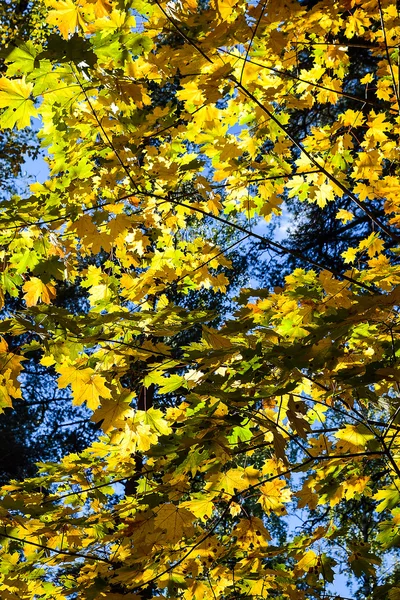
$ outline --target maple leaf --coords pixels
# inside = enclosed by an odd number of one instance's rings
[[[298,507],[303,508],[306,506],[313,510],[317,507],[319,498],[318,494],[313,491],[308,485],[304,484],[301,490],[297,491],[294,495],[298,498]]]
[[[208,457],[209,453],[200,451],[198,448],[194,447],[195,448],[191,448],[186,458],[176,470],[177,473],[186,473],[190,472],[193,478],[198,470],[199,471],[201,466]]]
[[[100,408],[97,408],[90,419],[96,423],[101,423],[101,428],[105,434],[107,433],[116,427],[120,427],[124,422],[125,418],[131,417],[132,409],[130,406],[130,400],[131,396],[118,398],[117,400],[113,399],[107,399],[103,397]]]
[[[216,8],[218,13],[222,21],[226,21],[229,20],[233,12],[233,8],[235,7],[239,0],[216,0],[212,3],[216,5]]]
[[[376,492],[373,497],[375,500],[380,501],[376,509],[379,513],[387,509],[391,509],[399,505],[400,497],[400,493],[398,489],[397,485],[389,485],[386,489],[382,489]]]
[[[229,348],[233,347],[232,346],[231,342],[226,338],[217,332],[215,329],[209,328],[203,325],[202,329],[203,331],[203,337],[210,346],[215,349]]]
[[[349,211],[342,209],[341,209],[337,212],[336,217],[336,219],[338,219],[342,221],[344,223],[350,222],[354,218],[354,214]]]
[[[384,243],[379,237],[376,233],[372,233],[367,239],[361,241],[358,247],[359,250],[363,250],[366,249],[369,256],[372,257],[378,254],[382,251],[384,247]]]
[[[361,112],[349,109],[340,114],[339,119],[344,126],[353,127],[357,127],[361,126],[365,123],[365,119]]]
[[[88,407],[93,411],[97,409],[100,403],[100,398],[111,399],[111,390],[105,386],[106,381],[105,378],[98,374],[91,368],[80,369],[73,365],[66,363],[58,366],[58,371],[61,375],[58,380],[58,385],[61,389],[70,385],[72,391],[74,403],[79,405],[86,401]]]
[[[9,65],[7,69],[7,76],[11,77],[15,75],[28,74],[34,69],[35,59],[38,53],[35,45],[29,40],[17,47],[13,48],[5,60]]]
[[[185,388],[187,383],[184,377],[179,375],[173,374],[167,377],[162,376],[160,373],[154,372],[150,375],[144,378],[144,383],[147,387],[153,383],[159,384],[159,393],[163,393],[161,394],[172,392],[183,386]]]
[[[4,128],[13,128],[15,124],[20,129],[29,126],[31,118],[37,116],[37,110],[31,97],[33,89],[33,83],[27,83],[24,78],[11,80],[3,77],[0,80],[0,108],[7,108],[0,116],[0,125]]]
[[[69,35],[75,32],[77,27],[85,25],[85,22],[82,17],[82,9],[72,0],[46,0],[46,4],[55,10],[50,10],[47,16],[47,21],[50,25],[54,25],[58,27],[64,39],[68,39]]]
[[[106,235],[101,236],[99,231],[93,222],[92,218],[87,214],[82,216],[76,221],[70,224],[69,229],[76,232],[81,239],[85,247],[91,248],[94,252],[98,252],[102,248],[109,248],[109,243]]]
[[[155,527],[161,530],[163,539],[166,543],[174,544],[178,542],[183,538],[188,538],[192,537],[194,530],[193,524],[194,516],[190,511],[185,508],[180,508],[171,503],[166,503],[159,508],[156,512],[154,520]]]
[[[370,480],[370,476],[354,476],[346,481],[344,492],[345,498],[350,499],[356,497],[364,492],[368,483]]]
[[[251,520],[247,519],[242,519],[235,527],[233,531],[240,541],[246,546],[250,546],[250,544],[257,548],[268,546],[268,542],[271,538],[270,534],[267,530],[262,520],[257,517],[252,517]]]
[[[12,408],[13,404],[12,399],[8,390],[7,381],[6,376],[5,378],[2,374],[0,377],[0,412],[3,413],[3,409],[6,408]]]
[[[136,411],[135,417],[134,419],[136,423],[144,423],[148,425],[151,429],[159,435],[169,435],[172,430],[168,423],[164,418],[162,411],[151,406],[147,411],[142,411],[140,410]]]
[[[189,510],[195,517],[205,521],[211,517],[214,507],[214,503],[207,495],[201,494],[193,494],[191,500],[183,502],[180,505],[181,508],[185,508]]]
[[[27,306],[36,306],[39,301],[49,305],[56,295],[56,292],[54,286],[50,284],[43,283],[38,277],[33,277],[23,285],[23,289],[25,292],[24,298]]]
[[[342,452],[361,452],[366,449],[367,443],[375,437],[365,425],[348,425],[334,434],[339,441],[336,448]]]
[[[381,142],[385,141],[387,138],[385,131],[390,128],[390,123],[386,122],[386,114],[384,113],[377,114],[373,111],[371,111],[369,120],[367,121],[368,129],[365,135],[367,139],[368,138],[372,138],[374,141]]]
[[[244,471],[238,468],[236,469],[230,469],[225,473],[212,475],[205,488],[209,491],[215,493],[221,492],[222,495],[232,496],[249,486],[243,476]]]
[[[196,82],[188,82],[183,84],[183,89],[178,92],[177,96],[180,100],[185,101],[194,106],[198,106],[203,104],[205,100],[204,96],[201,90],[197,86]]]
[[[145,452],[149,450],[151,446],[157,444],[158,440],[158,435],[151,428],[148,424],[143,423],[139,423],[134,425],[132,429],[133,433],[132,437],[136,444],[137,449],[140,451]]]
[[[348,248],[348,249],[341,254],[341,255],[346,263],[351,263],[355,261],[358,253],[358,249],[356,248]]]
[[[286,482],[278,478],[267,482],[260,486],[260,490],[262,494],[258,501],[266,513],[274,512],[278,514],[287,514],[284,503],[289,502],[291,498],[291,493],[290,489],[286,487]]]
[[[369,16],[361,9],[357,9],[347,17],[346,24],[345,34],[347,38],[351,38],[356,35],[362,35],[364,32],[366,27],[369,27],[371,23]]]
[[[7,343],[4,338],[0,337],[0,371],[7,374],[10,383],[16,388],[18,385],[18,377],[22,369],[21,363],[26,359],[22,356],[19,356],[10,351],[8,347]]]
[[[108,15],[112,10],[112,4],[110,0],[87,0],[85,1],[89,4],[93,4],[94,6],[94,13],[97,19]]]
[[[308,550],[297,563],[295,567],[295,573],[297,574],[300,572],[310,572],[310,570],[317,566],[318,560],[318,555],[312,550]]]

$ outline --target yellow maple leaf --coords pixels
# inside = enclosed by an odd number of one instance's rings
[[[86,383],[79,397],[79,402],[83,403],[85,400],[89,409],[94,410],[99,406],[100,402],[100,397],[105,398],[111,398],[111,392],[105,385],[106,380],[102,376],[98,374],[93,374],[90,378]]]
[[[365,84],[372,83],[374,79],[374,75],[371,73],[367,73],[364,77],[360,79],[360,83]]]
[[[295,493],[295,495],[298,499],[298,505],[297,503],[298,508],[303,508],[307,505],[311,510],[315,509],[318,504],[319,495],[315,493],[313,489],[308,486],[306,482],[303,486],[303,488]]]
[[[231,348],[232,346],[230,340],[224,337],[215,329],[204,326],[202,328],[203,338],[207,343],[210,346],[215,349]]]
[[[374,436],[364,425],[358,424],[360,425],[348,425],[333,435],[339,440],[337,444],[337,450],[341,452],[363,452],[367,445],[368,441],[372,440]]]
[[[380,79],[377,83],[377,89],[376,94],[379,99],[390,101],[391,97],[392,97],[393,91],[392,82],[389,80],[384,80]]]
[[[80,5],[75,3],[71,0],[47,0],[46,4],[55,9],[48,12],[46,20],[48,24],[57,26],[63,38],[68,40],[69,34],[73,34],[78,26],[85,27],[85,20],[83,19],[82,4],[85,5],[85,2],[80,1]]]
[[[94,6],[94,13],[97,19],[108,15],[112,10],[112,6],[110,0],[87,0],[88,5],[89,4],[93,4]]]
[[[398,478],[393,480],[394,485],[387,486],[376,493],[372,496],[373,499],[379,501],[379,503],[376,509],[377,512],[381,512],[388,508],[398,507],[400,498],[398,483]]]
[[[135,451],[146,452],[149,450],[152,445],[157,444],[158,438],[157,434],[153,433],[148,425],[144,424],[135,424],[132,419],[124,419],[125,425],[124,430],[122,427],[122,422],[119,423],[119,427],[112,432],[113,443],[118,445],[119,456],[131,456]]]
[[[384,243],[379,237],[377,233],[373,233],[366,239],[361,241],[358,247],[360,251],[366,249],[369,257],[371,258],[382,251],[384,247]]]
[[[206,520],[210,518],[214,509],[214,505],[212,501],[207,495],[200,495],[192,500],[181,503],[180,506],[181,508],[185,508],[195,515],[195,517],[199,519]]]
[[[365,134],[365,138],[371,138],[375,141],[384,142],[387,138],[386,131],[391,127],[390,123],[385,121],[386,117],[386,113],[382,113],[376,114],[372,109],[369,120],[367,121],[368,129]]]
[[[117,237],[122,234],[126,234],[126,231],[132,227],[132,222],[130,217],[125,214],[119,214],[112,219],[108,222],[107,227],[109,229],[112,240],[116,240]]]
[[[206,101],[202,92],[198,87],[196,81],[190,81],[182,84],[183,89],[177,92],[177,96],[179,100],[186,101],[190,103],[195,106],[200,106]]]
[[[91,420],[97,423],[101,422],[101,428],[105,434],[107,433],[115,427],[120,427],[124,422],[124,417],[131,416],[133,410],[129,404],[131,395],[130,395],[116,399],[104,399],[101,404],[101,407],[96,410],[91,417]]]
[[[7,378],[2,375],[0,375],[0,413],[4,413],[3,408],[12,408],[12,400],[9,391],[7,383]]]
[[[162,411],[151,406],[147,411],[137,410],[134,419],[134,423],[144,423],[150,427],[157,435],[169,435],[172,430],[168,423],[164,418]]]
[[[234,529],[232,534],[240,540],[242,546],[248,546],[252,543],[254,547],[266,547],[271,539],[271,537],[260,518],[252,516],[252,519],[241,519]]]
[[[107,399],[111,397],[111,390],[105,386],[106,381],[105,378],[98,374],[91,368],[78,369],[76,366],[65,363],[58,367],[58,371],[61,375],[58,381],[58,385],[61,389],[70,385],[72,391],[74,404],[79,405],[86,402],[89,409],[96,410],[100,403],[100,397]]]
[[[22,395],[18,379],[22,369],[22,361],[26,360],[24,357],[16,355],[8,350],[8,346],[5,340],[0,337],[0,413],[2,407],[12,407],[11,397],[16,398],[21,398]]]
[[[286,482],[280,478],[267,482],[260,487],[260,490],[262,494],[258,501],[261,505],[264,511],[268,514],[272,511],[278,514],[287,514],[284,504],[285,502],[289,502],[291,498],[291,493],[290,489],[286,487]]]
[[[189,589],[185,590],[184,595],[184,600],[204,600],[209,598],[210,587],[201,581],[195,579],[189,581],[188,585],[190,585]]]
[[[110,288],[105,284],[102,284],[93,286],[89,289],[89,297],[91,306],[93,306],[98,302],[110,300],[112,294]]]
[[[89,215],[82,215],[78,220],[70,224],[68,228],[69,231],[74,231],[81,240],[82,246],[89,248],[95,253],[99,251],[102,247],[106,250],[110,248],[109,236],[103,233],[101,234]]]
[[[247,483],[248,488],[249,487],[258,484],[259,481],[260,471],[252,466],[248,466],[244,468],[244,470],[243,477]]]
[[[348,109],[339,116],[339,120],[344,126],[351,127],[358,127],[364,124],[365,120],[364,116],[363,116],[361,111],[355,111],[351,109]]]
[[[154,520],[155,527],[161,530],[163,543],[169,543],[174,544],[181,540],[184,537],[191,537],[194,532],[193,522],[194,520],[194,515],[188,510],[184,508],[180,508],[171,503],[166,503],[157,510]]]
[[[370,26],[371,22],[370,18],[367,15],[362,9],[356,9],[353,14],[349,15],[346,21],[346,26],[345,35],[347,38],[351,38],[356,35],[361,35],[365,32],[365,28]]]
[[[342,83],[339,79],[328,77],[330,76],[324,76],[322,82],[326,89],[319,89],[317,94],[317,98],[319,102],[324,103],[330,103],[335,104],[339,98],[342,87]]]
[[[12,129],[16,124],[19,129],[29,126],[31,117],[37,116],[37,111],[31,98],[33,87],[33,83],[26,83],[25,78],[10,80],[2,76],[0,79],[0,108],[6,108],[0,118],[0,123],[3,128],[8,128]]]
[[[148,451],[152,445],[156,444],[158,440],[158,435],[152,431],[150,425],[143,423],[140,423],[132,425],[132,438],[136,446],[137,450],[144,452]]]
[[[239,515],[242,511],[242,509],[241,505],[235,502],[232,502],[229,508],[230,515],[234,517]]]
[[[46,304],[50,304],[52,299],[56,297],[56,292],[54,286],[50,284],[44,284],[38,277],[33,277],[24,284],[22,288],[25,292],[24,298],[27,306],[36,306],[39,300]]]
[[[308,550],[298,562],[293,572],[297,575],[301,573],[308,572],[312,568],[316,566],[318,561],[318,555],[312,550]]]
[[[367,476],[354,476],[347,480],[346,480],[344,488],[344,494],[347,499],[351,499],[357,494],[363,493],[367,485],[370,480],[370,476],[366,475]]]
[[[337,213],[335,218],[342,221],[344,223],[346,223],[354,218],[354,214],[349,211],[342,209],[340,209]]]
[[[341,255],[344,259],[345,264],[346,263],[350,263],[354,262],[358,253],[358,249],[356,248],[348,248],[345,252],[341,253]]]
[[[247,481],[243,478],[244,470],[240,468],[231,469],[224,473],[216,474],[212,475],[206,485],[206,489],[211,492],[215,492],[232,496],[237,492],[244,490],[248,485]]]
[[[334,197],[334,192],[333,188],[330,184],[326,183],[322,183],[315,191],[314,195],[316,202],[320,208],[324,208],[327,203],[328,202],[333,200],[335,196]]]
[[[231,20],[230,18],[232,14],[234,6],[238,3],[238,0],[214,0],[213,5],[214,3],[219,15],[223,21]]]

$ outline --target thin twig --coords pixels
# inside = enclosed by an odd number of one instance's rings
[[[386,56],[392,79],[393,86],[395,95],[397,102],[398,108],[398,112],[400,112],[400,96],[396,82],[395,78],[392,64],[390,56],[389,49],[387,42],[386,32],[383,15],[381,0],[378,0],[378,5],[382,30],[384,41]]]
[[[269,0],[264,0],[264,2],[254,29],[250,40],[249,43],[243,63],[240,76],[240,82],[242,82],[242,80],[246,64],[252,45],[265,10]]]
[[[59,550],[37,543],[29,541],[23,538],[21,539],[6,533],[0,533],[0,538],[3,537],[20,543],[29,545],[45,550],[52,552],[59,555],[63,555],[70,556],[78,558],[83,558],[87,560],[91,560],[95,561],[102,562],[109,564],[114,564],[111,560],[95,556],[85,554],[81,553],[64,550]]]

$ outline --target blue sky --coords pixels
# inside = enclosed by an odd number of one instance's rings
[[[37,181],[42,183],[48,178],[49,172],[48,166],[43,157],[38,157],[35,161],[28,157],[26,157],[24,166],[22,172],[22,183],[29,184]]]

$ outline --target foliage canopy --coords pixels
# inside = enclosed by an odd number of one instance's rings
[[[5,131],[28,128],[33,117],[41,120],[39,136],[48,154],[50,179],[30,186],[31,195],[0,200],[2,320],[0,324],[0,407],[6,411],[21,396],[20,379],[29,358],[35,353],[61,389],[70,388],[74,405],[86,405],[103,435],[82,452],[65,456],[60,462],[40,464],[38,476],[4,485],[0,495],[0,581],[4,599],[141,599],[326,598],[340,562],[363,582],[363,597],[396,599],[400,596],[400,573],[395,565],[400,536],[400,458],[399,337],[400,269],[398,260],[400,117],[399,51],[400,21],[395,0],[323,0],[310,7],[298,1],[190,0],[165,3],[151,0],[45,0],[31,3],[47,22],[38,21],[28,41],[15,41],[4,52],[6,71],[0,79],[0,127]],[[360,239],[342,252],[344,270],[265,237],[256,219],[270,221],[280,214],[283,202],[295,198],[322,211],[337,203],[336,220],[353,225]],[[217,328],[213,311],[185,303],[184,296],[201,289],[228,293],[228,251],[242,243],[258,244],[282,260],[287,254],[302,262],[275,290],[243,288],[237,296],[232,314]],[[285,544],[276,539],[274,524],[292,514],[303,520],[302,531],[290,527]],[[73,310],[58,301],[65,286],[83,290],[88,301]],[[237,232],[225,248],[217,246],[215,227]],[[361,510],[372,517],[359,523],[354,515]]]

